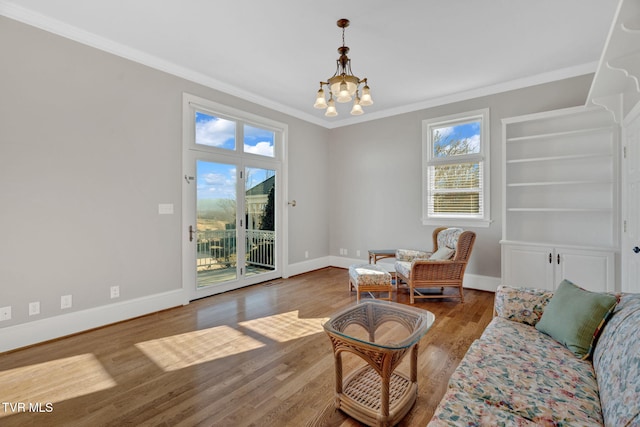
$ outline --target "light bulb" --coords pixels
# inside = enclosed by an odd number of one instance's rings
[[[362,97],[360,101],[360,105],[364,106],[368,106],[373,104],[373,102],[372,98],[370,94],[370,89],[368,85],[365,85],[363,89],[363,93]]]
[[[352,109],[350,113],[353,115],[359,115],[363,114],[363,110],[360,103],[360,98],[356,96]]]
[[[316,100],[314,104],[314,107],[318,109],[322,109],[327,108],[327,103],[325,98],[323,89],[321,88],[322,89],[318,90]]]
[[[331,98],[328,103],[328,107],[325,113],[325,116],[330,117],[337,116],[338,114],[336,109],[334,100]]]
[[[337,101],[341,103],[349,102],[352,99],[350,94],[349,94],[347,82],[343,81],[340,84],[340,89],[337,97]]]

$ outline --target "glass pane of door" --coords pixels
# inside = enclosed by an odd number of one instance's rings
[[[196,255],[197,267],[197,288],[201,288],[219,283],[237,279],[237,232],[236,228],[237,206],[236,194],[237,190],[236,165],[226,164],[201,160],[197,160],[196,167],[197,172],[196,176],[197,192],[196,198],[197,220],[197,251]]]
[[[245,171],[245,196],[246,232],[245,246],[246,260],[246,272],[247,276],[264,273],[275,269],[275,236],[276,232],[275,223],[275,209],[276,175],[275,170],[247,167]]]

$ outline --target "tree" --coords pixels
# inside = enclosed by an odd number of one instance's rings
[[[275,202],[275,187],[271,187],[271,189],[269,190],[267,202],[262,213],[260,223],[260,230],[264,230],[273,231],[275,230],[274,218],[275,218],[274,212]]]
[[[447,213],[477,213],[479,209],[479,199],[480,167],[479,163],[466,161],[459,163],[450,163],[434,166],[432,178],[434,183],[434,189],[439,190],[433,197],[434,212]],[[449,158],[478,152],[478,148],[471,138],[455,138],[450,135],[443,135],[437,129],[433,136],[434,158]]]

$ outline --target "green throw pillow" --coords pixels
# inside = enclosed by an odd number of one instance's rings
[[[540,320],[536,325],[536,329],[550,336],[573,352],[577,356],[585,359],[589,357],[599,332],[617,304],[617,298],[612,295],[587,291],[567,280],[563,280],[546,307]]]

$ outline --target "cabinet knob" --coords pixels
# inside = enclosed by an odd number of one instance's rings
[[[638,253],[640,253],[640,247],[636,246],[632,249],[633,251],[633,252],[637,254]]]

